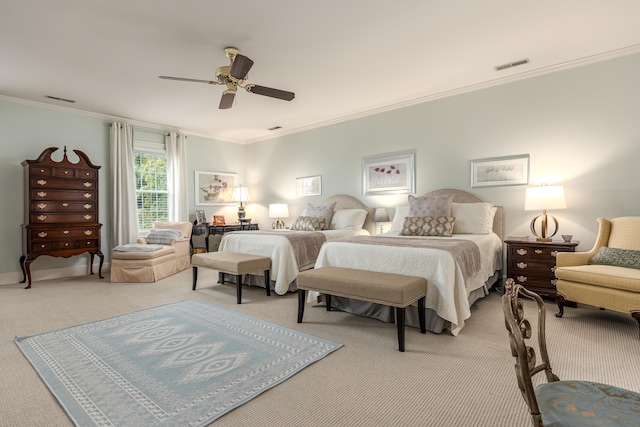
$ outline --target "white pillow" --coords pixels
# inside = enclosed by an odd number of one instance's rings
[[[455,234],[488,234],[492,232],[493,228],[493,221],[497,208],[490,203],[482,202],[477,203],[452,203],[452,212],[451,216],[455,217],[455,222],[453,232]]]
[[[396,207],[395,211],[390,230],[390,232],[395,232],[399,233],[402,231],[404,223],[404,218],[408,216],[409,210],[409,206],[400,206]]]
[[[329,229],[338,229],[361,230],[368,213],[365,209],[342,209],[334,212],[331,220]]]

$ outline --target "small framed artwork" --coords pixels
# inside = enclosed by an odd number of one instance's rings
[[[226,224],[225,217],[222,215],[214,215],[213,218],[213,224],[216,225],[224,225]]]
[[[296,178],[296,194],[298,197],[303,196],[307,196],[320,195],[322,192],[321,175],[313,176],[306,177]]]
[[[529,178],[529,154],[500,157],[480,159],[470,161],[471,173],[471,187],[507,186],[514,185],[524,185],[528,184]]]
[[[370,156],[362,158],[362,187],[363,195],[391,195],[415,193],[415,151],[409,151],[405,152],[392,153],[374,156]]]
[[[231,204],[232,197],[234,188],[237,184],[237,174],[214,172],[195,171],[195,197],[196,205],[224,205]]]
[[[196,220],[198,225],[205,224],[206,224],[206,215],[204,210],[196,210]]]

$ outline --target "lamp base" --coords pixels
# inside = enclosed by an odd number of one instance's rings
[[[278,218],[273,222],[272,227],[274,229],[284,229],[285,227],[284,221],[282,219]]]
[[[238,209],[238,218],[240,219],[245,218],[246,214],[245,210],[243,206],[240,206]]]
[[[553,236],[557,233],[558,229],[558,221],[554,216],[546,214],[546,211],[543,211],[543,214],[535,217],[531,220],[530,228],[534,236],[536,236],[536,241],[541,242],[551,242]],[[548,218],[552,219],[555,225],[555,229],[553,233],[549,235],[548,232]],[[539,219],[541,219],[540,229],[540,233],[537,232],[535,228],[536,222]]]

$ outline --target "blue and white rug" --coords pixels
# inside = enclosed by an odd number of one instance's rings
[[[95,322],[28,337],[16,337],[16,343],[77,426],[203,426],[290,377],[312,363],[338,349],[341,345],[197,300],[187,300]]]

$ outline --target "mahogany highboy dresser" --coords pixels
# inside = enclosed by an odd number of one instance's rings
[[[98,221],[98,171],[101,166],[94,166],[84,152],[73,150],[79,159],[78,163],[72,163],[68,160],[65,146],[63,160],[57,163],[50,156],[59,148],[49,147],[43,151],[36,160],[26,160],[22,162],[25,187],[25,224],[23,224],[23,254],[20,260],[23,276],[22,283],[28,281],[27,289],[31,287],[31,274],[30,265],[38,256],[45,255],[65,258],[88,252],[90,256],[90,273],[93,274],[93,262],[95,254],[100,257],[99,277],[103,279],[102,272],[104,257],[101,251],[101,225]]]

